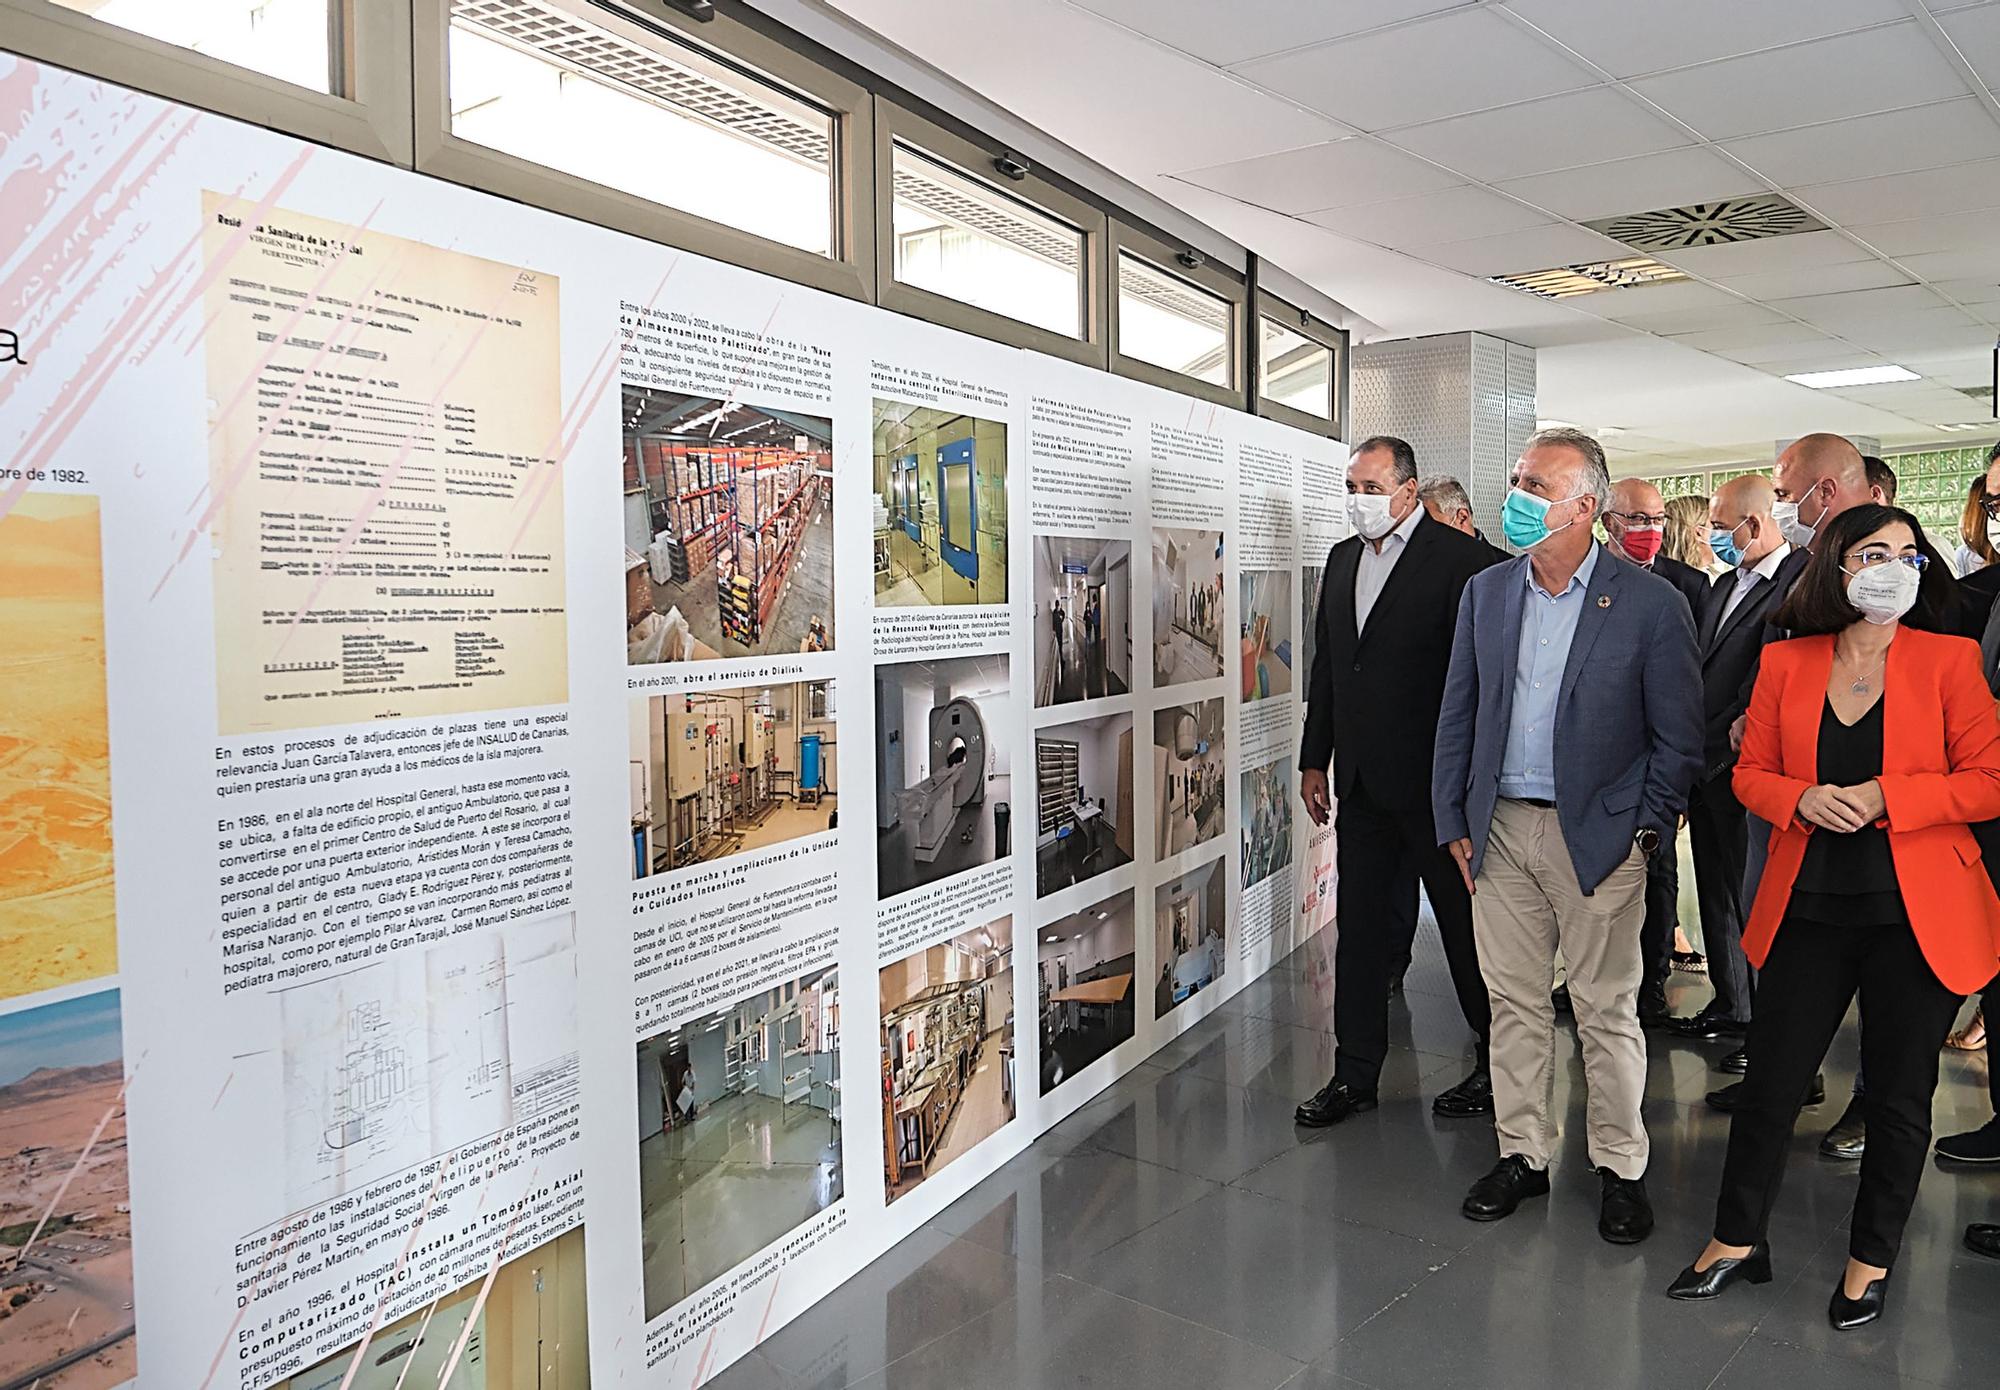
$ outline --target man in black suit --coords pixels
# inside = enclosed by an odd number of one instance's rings
[[[1455,477],[1440,475],[1425,481],[1419,487],[1418,496],[1431,519],[1473,537],[1490,551],[1493,564],[1510,558],[1505,550],[1491,544],[1476,525],[1469,497],[1464,487]]]
[[[1613,483],[1602,522],[1607,539],[1617,554],[1672,584],[1688,603],[1690,619],[1697,622],[1709,596],[1710,578],[1702,572],[1661,552],[1667,520],[1664,500],[1657,486],[1643,479],[1627,478]],[[1671,962],[1679,888],[1677,853],[1673,836],[1647,862],[1646,909],[1641,935],[1642,975],[1638,1011],[1643,1026],[1662,1026],[1670,1015],[1665,989]]]
[[[1742,1038],[1751,1019],[1752,981],[1741,938],[1748,904],[1742,900],[1749,832],[1745,811],[1733,792],[1732,777],[1736,756],[1730,729],[1743,713],[1765,638],[1765,626],[1810,555],[1790,547],[1771,514],[1776,495],[1767,476],[1754,474],[1735,478],[1716,489],[1710,503],[1711,547],[1733,570],[1714,584],[1697,616],[1697,636],[1703,662],[1705,736],[1703,766],[1691,793],[1688,815],[1703,935],[1714,999],[1679,1029],[1691,1036]]]
[[[1406,441],[1381,435],[1356,446],[1348,467],[1349,517],[1355,534],[1331,548],[1325,570],[1299,766],[1301,796],[1314,823],[1325,824],[1330,813],[1329,762],[1339,802],[1337,828],[1336,1069],[1327,1085],[1297,1108],[1299,1124],[1326,1127],[1373,1107],[1388,1045],[1388,1005],[1392,970],[1407,953],[1416,929],[1419,879],[1430,898],[1460,1006],[1477,1039],[1477,1065],[1470,1077],[1435,1098],[1433,1112],[1446,1116],[1486,1115],[1493,1111],[1488,1061],[1489,1001],[1474,945],[1470,904],[1463,878],[1435,835],[1430,794],[1435,737],[1461,593],[1469,577],[1492,562],[1492,548],[1430,518],[1417,496],[1416,458]]]

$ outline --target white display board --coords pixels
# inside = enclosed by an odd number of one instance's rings
[[[1271,964],[1325,919],[1295,787],[1309,587],[1339,526],[1339,445],[1227,409],[963,335],[0,54],[0,182],[16,225],[0,252],[0,660],[10,696],[0,722],[0,1290],[23,1293],[0,1328],[0,1383],[224,1388],[702,1384]]]

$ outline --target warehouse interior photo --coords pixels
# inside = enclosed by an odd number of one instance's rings
[[[1135,1035],[1135,892],[1128,889],[1049,923],[1037,933],[1041,1090],[1043,1095]]]
[[[1240,576],[1241,698],[1245,702],[1291,693],[1293,683],[1292,575],[1286,570],[1244,570]]]
[[[835,682],[815,681],[694,691],[629,702],[631,870],[634,879],[747,852],[837,827],[838,795]]]
[[[1156,528],[1152,532],[1153,580],[1152,644],[1154,685],[1163,686],[1213,678],[1223,675],[1224,605],[1223,580],[1223,537],[1220,531]]]
[[[826,967],[659,1032],[637,1044],[640,1202],[645,1316],[649,1322],[843,1196],[839,1103],[840,996],[837,970]]]
[[[1118,713],[1042,728],[1035,733],[1037,800],[1036,876],[1038,898],[1133,861],[1133,715]]]
[[[1007,426],[1001,422],[879,397],[873,402],[873,483],[876,502],[874,529],[874,580],[877,607],[1004,604],[1008,597]]]
[[[879,972],[884,1108],[885,1191],[890,1202],[911,1191],[929,1176],[999,1131],[1016,1113],[1013,948],[1012,918],[1004,917],[892,962]]]
[[[1170,706],[1153,712],[1153,751],[1155,798],[1155,860],[1162,860],[1215,838],[1222,830],[1227,776],[1224,742],[1224,700],[1218,697],[1197,704]]]
[[[1154,909],[1155,959],[1159,967],[1154,987],[1154,1018],[1160,1018],[1187,998],[1209,987],[1226,973],[1225,857],[1219,855],[1156,889]]]
[[[1131,612],[1132,585],[1129,542],[1084,537],[1040,536],[1034,540],[1034,646],[1035,704],[1037,708],[1128,693],[1131,687],[1132,635]]]
[[[834,636],[831,422],[828,418],[628,385],[623,392],[625,570],[629,665],[831,649]]]
[[[878,895],[885,899],[995,860],[1010,852],[1011,780],[1009,660],[1003,655],[877,665],[875,673]]]

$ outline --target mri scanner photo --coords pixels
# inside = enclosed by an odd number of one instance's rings
[[[1009,851],[1010,763],[1003,741],[1011,709],[1006,657],[991,656],[881,665],[876,670],[876,745],[879,897],[886,898],[998,859]]]

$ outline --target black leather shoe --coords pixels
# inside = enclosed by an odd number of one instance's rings
[[[1746,1035],[1748,1025],[1729,1016],[1712,1002],[1694,1014],[1672,1020],[1669,1025],[1670,1029],[1679,1036],[1699,1040],[1712,1040],[1725,1037],[1740,1039]]]
[[[1991,1258],[2000,1259],[2000,1225],[1986,1224],[1972,1224],[1967,1227],[1964,1236],[1965,1245],[1975,1253]]]
[[[1716,1091],[1709,1092],[1705,1098],[1710,1107],[1725,1112],[1733,1112],[1740,1100],[1743,1084],[1739,1082]],[[1801,1102],[1801,1109],[1822,1104],[1826,1097],[1823,1074],[1816,1075],[1806,1095]]]
[[[1354,1115],[1375,1109],[1378,1103],[1376,1094],[1354,1091],[1342,1080],[1334,1078],[1317,1093],[1296,1108],[1294,1121],[1299,1125],[1316,1128],[1332,1126]]]
[[[1859,1160],[1865,1155],[1866,1131],[1864,1105],[1861,1097],[1854,1097],[1840,1117],[1820,1141],[1819,1151],[1822,1156],[1843,1160]]]
[[[1942,1159],[1965,1164],[2000,1164],[2000,1117],[1976,1130],[1939,1139],[1935,1147],[1937,1156]]]
[[[1651,1235],[1654,1225],[1653,1211],[1642,1178],[1625,1180],[1609,1169],[1600,1169],[1602,1192],[1599,1226],[1600,1236],[1609,1243],[1625,1245],[1639,1243]]]
[[[1654,982],[1643,986],[1638,997],[1637,1012],[1642,1028],[1650,1030],[1666,1028],[1672,1019],[1664,984],[1660,982]]]
[[[1521,1155],[1509,1155],[1502,1158],[1490,1172],[1472,1185],[1461,1206],[1462,1215],[1474,1221],[1496,1221],[1511,1215],[1524,1199],[1548,1195],[1550,1188],[1547,1170],[1535,1170]]]
[[[1737,1049],[1725,1055],[1714,1063],[1714,1069],[1719,1072],[1738,1075],[1746,1074],[1748,1070],[1748,1047]]]
[[[1859,1299],[1849,1299],[1844,1292],[1844,1281],[1836,1284],[1828,1308],[1829,1323],[1836,1330],[1845,1331],[1860,1327],[1879,1319],[1884,1309],[1888,1276],[1884,1275],[1869,1284]]]
[[[1769,1283],[1773,1277],[1769,1244],[1759,1244],[1746,1256],[1739,1258],[1719,1258],[1705,1270],[1698,1270],[1691,1264],[1670,1285],[1667,1291],[1669,1297],[1688,1302],[1716,1298],[1732,1284],[1739,1281],[1755,1284]]]
[[[1493,1115],[1494,1103],[1490,1073],[1482,1068],[1475,1070],[1457,1085],[1439,1094],[1433,1101],[1433,1113],[1441,1117],[1462,1118]]]

